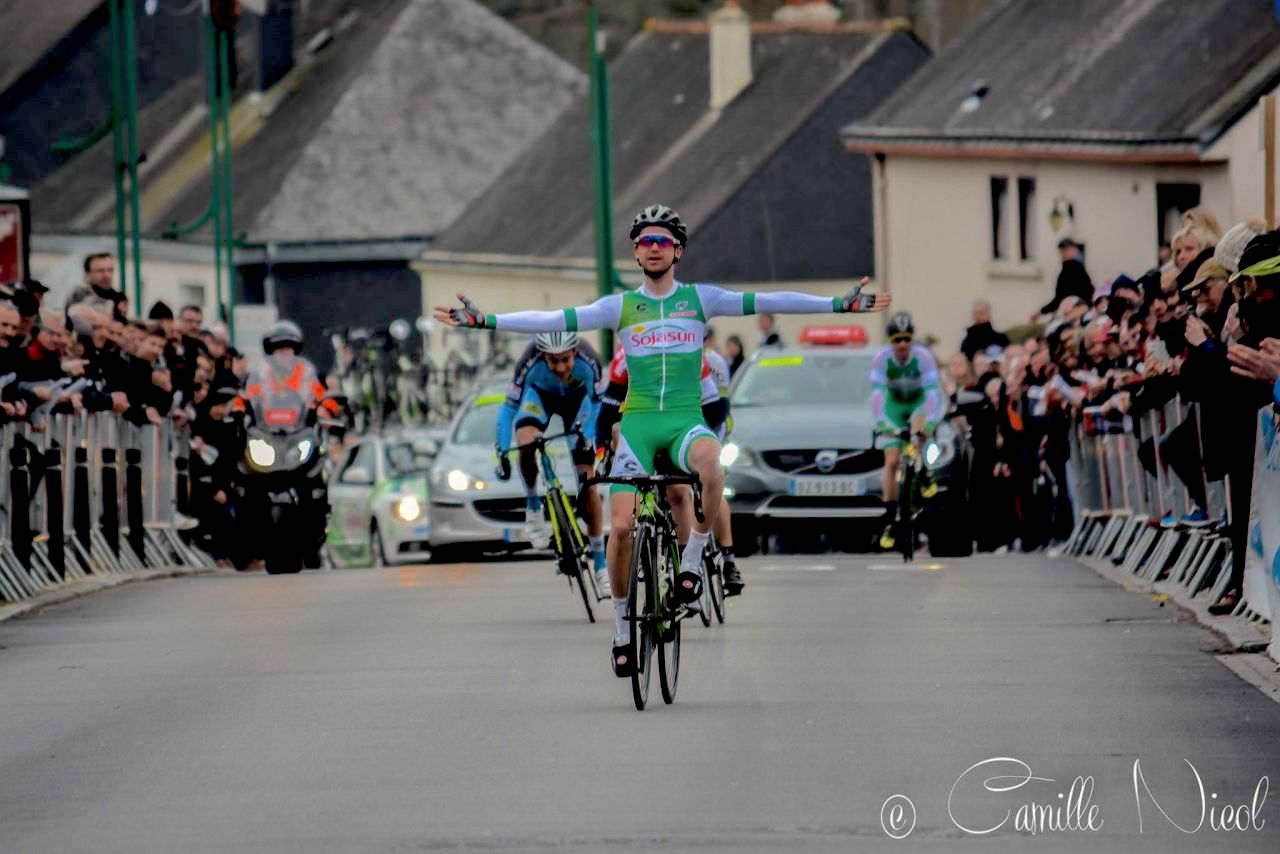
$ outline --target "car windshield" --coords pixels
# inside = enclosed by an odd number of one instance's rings
[[[457,424],[452,437],[452,442],[459,445],[494,446],[497,421],[505,397],[500,390],[493,393],[480,394],[472,403]]]
[[[425,472],[430,466],[432,459],[422,446],[409,442],[399,442],[386,445],[386,462],[389,473],[393,476],[403,476]]]
[[[870,359],[849,354],[831,353],[802,353],[764,356],[747,365],[734,387],[731,399],[732,407],[754,407],[865,403],[870,397]]]

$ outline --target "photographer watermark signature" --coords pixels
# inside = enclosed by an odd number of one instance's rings
[[[1065,790],[1053,791],[1054,778],[1035,776],[1027,763],[1012,757],[993,757],[970,766],[956,779],[947,797],[947,813],[952,824],[964,833],[977,836],[1010,830],[1034,835],[1067,832],[1098,832],[1105,825],[1100,805],[1094,802],[1096,782],[1092,776],[1076,776]],[[1182,833],[1260,831],[1266,825],[1261,813],[1269,792],[1269,777],[1260,777],[1249,801],[1230,803],[1216,792],[1206,790],[1201,774],[1189,760],[1185,760],[1198,795],[1198,805],[1170,812],[1154,793],[1138,759],[1132,766],[1133,795],[1139,833],[1144,832],[1144,806],[1148,817],[1153,811]],[[880,814],[882,830],[893,839],[905,839],[914,831],[917,819],[916,806],[906,794],[894,793],[883,802]],[[1001,795],[1026,789],[1026,794],[1039,795],[1012,805],[1005,799],[995,798],[989,811],[973,806],[973,787],[981,787],[982,792]]]

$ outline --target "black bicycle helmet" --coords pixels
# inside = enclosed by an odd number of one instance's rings
[[[914,325],[911,316],[906,312],[896,312],[889,320],[886,327],[886,333],[891,338],[896,335],[914,335]]]
[[[299,326],[291,321],[281,320],[272,325],[262,339],[262,348],[265,354],[270,354],[282,346],[291,346],[298,351],[302,350],[304,342],[303,334]]]
[[[662,204],[656,204],[647,207],[636,216],[631,224],[630,238],[633,242],[645,227],[658,226],[668,229],[681,246],[687,245],[687,230],[680,216],[674,209]]]

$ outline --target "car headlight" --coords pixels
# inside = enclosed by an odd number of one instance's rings
[[[931,468],[935,467],[943,455],[943,451],[940,445],[935,441],[930,441],[925,448],[924,456],[926,465]]]
[[[926,443],[923,450],[923,457],[926,467],[931,470],[941,469],[951,464],[957,454],[957,438],[955,432],[946,424],[940,425],[935,436]]]
[[[422,514],[422,508],[421,504],[415,496],[405,496],[396,501],[393,505],[393,511],[397,518],[406,522],[412,522],[417,520]]]
[[[446,482],[449,488],[456,492],[466,492],[474,490],[478,491],[487,489],[487,483],[483,480],[472,477],[460,469],[453,469],[446,475]]]
[[[740,450],[738,445],[734,443],[727,443],[722,447],[719,460],[721,465],[726,468],[732,466],[738,459],[740,455]]]
[[[248,441],[247,449],[250,460],[256,467],[267,468],[275,464],[276,458],[276,452],[272,445],[263,439],[253,438]]]

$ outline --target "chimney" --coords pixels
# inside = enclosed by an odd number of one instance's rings
[[[269,0],[261,5],[263,10],[259,23],[259,56],[258,85],[259,91],[266,91],[288,74],[294,65],[294,28],[293,24],[294,0]]]
[[[736,0],[726,0],[725,6],[709,15],[710,45],[710,105],[712,109],[719,109],[727,105],[752,82],[750,19],[746,12],[740,8]]]

